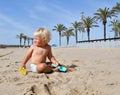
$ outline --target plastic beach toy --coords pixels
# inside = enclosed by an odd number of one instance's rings
[[[56,64],[52,64],[53,67],[57,67],[57,65]]]
[[[53,67],[57,67],[61,72],[66,72],[67,70],[68,69],[64,66],[58,66],[58,68],[56,64],[52,64]]]
[[[25,68],[19,68],[19,71],[24,75],[28,74],[27,73]]]
[[[67,70],[67,68],[63,66],[58,66],[59,70],[62,72],[66,72]]]

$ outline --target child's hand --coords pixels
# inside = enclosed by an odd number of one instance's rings
[[[56,63],[57,67],[60,66],[60,63]]]
[[[20,67],[19,70],[21,74],[26,75],[27,73],[25,68],[24,67]]]
[[[26,66],[25,65],[21,65],[20,68],[25,68],[26,70]]]

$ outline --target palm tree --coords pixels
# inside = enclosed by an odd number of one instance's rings
[[[110,31],[113,31],[115,33],[114,37],[118,37],[118,25],[119,21],[115,19],[114,20],[110,22],[109,26],[112,26],[112,30]]]
[[[69,38],[70,36],[74,36],[73,29],[67,29],[66,31],[62,33],[62,36],[66,36],[67,44],[68,46],[69,42]]]
[[[26,45],[27,36],[25,35],[23,36],[24,42],[24,48],[26,46],[25,43]]]
[[[119,33],[119,38],[120,36],[120,21],[117,26],[117,30]]]
[[[76,42],[77,44],[78,38],[78,31],[82,29],[81,28],[82,23],[80,22],[75,21],[75,22],[72,23],[72,29],[73,27],[75,34]]]
[[[85,32],[85,27],[83,21],[81,23],[80,21],[81,25],[78,31],[82,33],[82,36],[81,34],[82,37],[81,37],[83,42],[83,33]]]
[[[120,2],[117,2],[115,7],[112,8],[113,11],[116,12],[120,13]]]
[[[32,38],[28,37],[27,36],[28,47],[29,47],[30,39]]]
[[[61,32],[66,30],[66,27],[62,24],[56,24],[58,25],[53,27],[55,28],[51,30],[59,32],[59,46],[61,46]]]
[[[84,16],[84,12],[81,12],[81,27],[79,31],[82,33],[82,42],[83,40],[83,34],[85,31],[85,29],[83,21]]]
[[[102,21],[102,22],[104,26],[104,41],[106,38],[106,28],[107,18],[111,18],[111,17],[115,16],[115,13],[108,8],[106,7],[103,9],[99,8],[96,13],[94,13],[96,19]]]
[[[20,39],[20,46],[21,48],[22,40],[22,39],[24,35],[25,34],[21,33],[15,36]]]
[[[32,45],[33,43],[34,38],[30,38],[30,40],[32,41]]]
[[[83,18],[83,22],[87,32],[88,40],[89,42],[90,38],[90,28],[94,27],[98,27],[98,25],[96,25],[97,23],[94,17],[92,18],[88,16],[88,17]]]

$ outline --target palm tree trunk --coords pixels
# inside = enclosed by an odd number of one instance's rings
[[[22,39],[20,37],[20,48],[21,46]]]
[[[26,41],[24,39],[24,48],[25,46]]]
[[[82,33],[82,42],[83,40],[83,31]]]
[[[90,29],[88,27],[87,31],[88,35],[88,41],[90,41]]]
[[[69,43],[69,37],[67,37],[67,46]]]
[[[104,40],[106,40],[106,24],[104,24]]]
[[[35,39],[31,38],[32,46],[33,44],[33,40]]]
[[[118,37],[118,31],[115,31],[114,38]]]
[[[29,46],[29,38],[28,40],[28,48]]]
[[[77,31],[78,30],[75,30],[76,36],[75,35],[76,39],[76,45],[77,43],[78,38],[77,35],[78,37]]]
[[[61,32],[59,32],[59,46],[61,46]]]

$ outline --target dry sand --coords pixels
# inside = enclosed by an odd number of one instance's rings
[[[51,74],[45,74],[43,73],[39,74],[30,72],[29,63],[28,61],[27,67],[28,75],[24,76],[18,71],[19,65],[20,67],[21,62],[27,51],[27,49],[25,48],[6,48],[4,49],[0,49],[0,95],[120,95],[120,48],[112,49],[113,48],[101,49],[90,49],[70,48],[53,48],[53,53],[56,58],[60,63],[74,67],[75,67],[76,71],[70,72],[65,73],[55,72]]]

